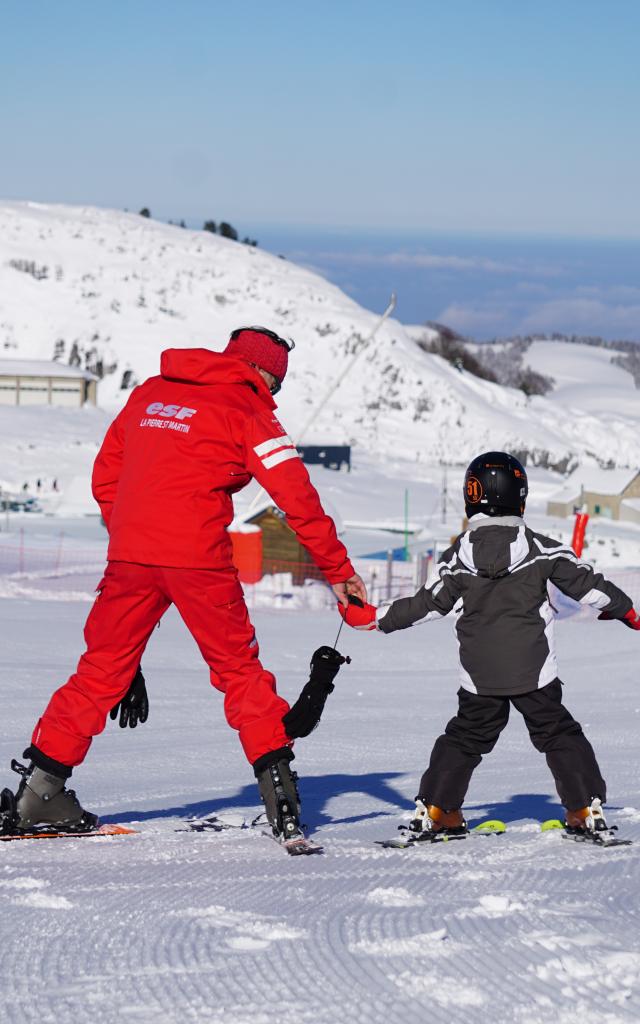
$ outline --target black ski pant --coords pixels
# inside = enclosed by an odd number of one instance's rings
[[[578,723],[562,703],[562,682],[556,679],[544,687],[516,696],[497,697],[474,694],[462,688],[458,691],[459,705],[457,715],[449,721],[443,734],[436,740],[427,770],[421,780],[419,798],[426,804],[433,804],[446,811],[461,808],[474,770],[480,763],[483,755],[490,752],[508,721],[511,703],[523,715],[532,743],[538,751],[544,753],[562,803],[567,810],[576,810],[587,806],[595,796],[606,800],[606,788],[592,747]]]

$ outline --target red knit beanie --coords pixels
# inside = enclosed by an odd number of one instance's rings
[[[272,374],[281,384],[287,372],[289,350],[284,343],[279,343],[269,335],[274,332],[264,333],[261,327],[242,328],[233,332],[224,353],[231,356],[245,360]]]

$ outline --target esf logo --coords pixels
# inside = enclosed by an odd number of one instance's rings
[[[161,402],[153,402],[147,408],[145,413],[149,416],[157,416],[179,420],[184,420],[190,418],[196,414],[197,410],[179,405],[165,405]]]

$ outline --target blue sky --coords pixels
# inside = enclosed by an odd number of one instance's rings
[[[394,4],[360,0],[324,0],[313,3],[201,0],[113,0],[109,3],[27,0],[0,5],[0,196],[136,208],[148,204],[157,216],[199,223],[203,217],[226,218],[248,233],[259,233],[259,225],[349,225],[357,227],[640,238],[640,142],[638,137],[640,5],[636,0],[553,0],[398,0]]]

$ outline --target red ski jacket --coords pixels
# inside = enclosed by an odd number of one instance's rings
[[[232,546],[226,529],[233,517],[232,494],[247,485],[253,477],[267,490],[330,583],[343,582],[355,573],[344,546],[338,539],[333,521],[325,514],[297,450],[274,414],[275,403],[262,376],[245,362],[204,349],[168,349],[161,354],[161,373],[134,389],[125,407],[111,424],[93,467],[92,488],[110,534],[108,560],[174,567],[210,569],[228,568],[232,563]]]

